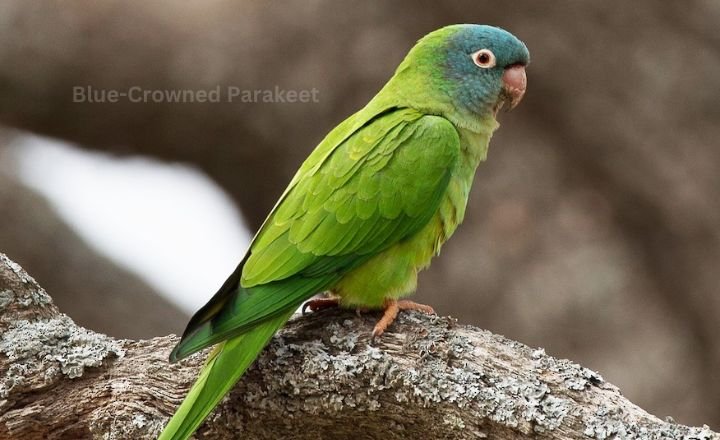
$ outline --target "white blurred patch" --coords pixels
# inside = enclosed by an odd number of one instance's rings
[[[47,197],[65,220],[91,245],[120,264],[134,271],[186,311],[192,312],[204,304],[234,269],[246,250],[250,237],[238,211],[224,191],[204,174],[189,166],[165,163],[141,157],[118,159],[105,154],[86,152],[68,144],[40,137],[24,136],[16,141],[20,177],[24,183]]]

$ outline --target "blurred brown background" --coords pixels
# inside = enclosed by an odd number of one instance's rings
[[[720,3],[711,1],[501,2],[476,1],[427,2],[243,1],[48,1],[6,0],[0,4],[0,156],[0,249],[25,267],[49,290],[64,311],[86,326],[118,336],[137,337],[182,331],[186,317],[135,275],[99,255],[66,226],[47,202],[18,181],[6,144],[24,130],[69,140],[86,148],[122,155],[142,155],[193,164],[211,176],[233,196],[252,227],[258,226],[301,161],[328,130],[371,98],[417,38],[439,26],[460,22],[488,23],[505,27],[526,42],[532,54],[527,95],[517,110],[501,116],[502,127],[493,140],[488,162],[479,169],[465,223],[430,270],[422,275],[417,300],[433,304],[439,311],[596,369],[637,403],[659,416],[671,415],[680,422],[720,428],[720,147]],[[78,84],[102,88],[208,88],[231,85],[247,89],[319,89],[319,104],[130,104],[73,104],[72,87]]]

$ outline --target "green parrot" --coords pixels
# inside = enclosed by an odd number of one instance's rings
[[[476,168],[486,157],[490,138],[498,126],[496,115],[504,103],[513,108],[523,97],[526,87],[525,66],[530,62],[527,47],[513,35],[497,27],[465,24],[447,26],[425,36],[412,48],[389,81],[367,105],[334,128],[305,160],[254,238],[244,259],[208,303],[192,317],[181,339],[170,355],[171,363],[217,343],[194,385],[158,439],[188,439],[225,395],[232,388],[275,333],[305,301],[322,292],[329,292],[332,297],[310,301],[306,304],[312,311],[332,305],[362,309],[384,309],[384,314],[371,333],[373,338],[382,334],[401,310],[410,309],[432,312],[430,307],[399,299],[415,291],[418,271],[425,269],[462,220]]]

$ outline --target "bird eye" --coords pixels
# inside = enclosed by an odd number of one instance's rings
[[[477,66],[485,69],[494,67],[496,64],[496,58],[494,54],[491,50],[487,49],[481,49],[471,55],[473,61]]]

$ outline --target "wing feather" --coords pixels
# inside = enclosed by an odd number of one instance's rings
[[[368,255],[375,253],[401,240],[424,225],[436,210],[439,198],[444,192],[459,152],[459,137],[451,123],[441,117],[425,115],[411,109],[399,109],[376,118],[370,125],[359,130],[325,158],[321,166],[312,168],[312,172],[296,176],[295,185],[285,196],[283,201],[270,216],[253,243],[242,276],[242,286],[249,287],[309,273],[320,274],[319,267],[329,270],[343,270],[366,259]],[[343,264],[335,268],[326,257],[338,257]]]

